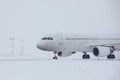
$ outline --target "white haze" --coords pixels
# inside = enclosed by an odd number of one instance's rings
[[[0,0],[0,80],[119,80],[120,78],[120,65],[119,61],[112,60],[110,61],[103,61],[97,60],[99,61],[89,60],[81,60],[81,58],[82,54],[79,54],[79,53],[66,58],[60,58],[56,61],[51,59],[53,56],[52,52],[47,52],[39,50],[36,48],[36,44],[39,40],[41,36],[46,34],[53,33],[70,33],[97,34],[120,34],[120,0]],[[16,38],[14,42],[15,46],[14,45],[15,48],[14,57],[7,57],[10,53],[11,49],[11,42],[9,39],[10,37],[14,37]],[[21,49],[21,40],[24,40],[24,57],[19,57],[19,56]],[[9,61],[9,60],[5,58],[12,58],[23,59],[23,61],[18,61],[14,60]],[[116,56],[116,58],[120,58],[120,52],[115,52]],[[93,54],[88,53],[90,54],[92,58],[98,59],[97,57],[93,57]],[[31,60],[30,58],[35,59],[39,59],[37,60]],[[30,59],[27,59],[24,61],[25,57]],[[101,59],[106,59],[106,57],[105,57]]]
[[[21,49],[21,45],[20,40],[24,38],[24,43],[25,53],[28,54],[38,54],[43,51],[36,50],[36,44],[42,35],[52,33],[83,33],[87,34],[91,33],[104,34],[111,34],[115,33],[119,34],[120,24],[120,1],[118,0],[1,0],[0,3],[0,39],[1,37],[0,44],[0,53],[2,54],[11,52],[10,51],[11,46],[10,42],[9,37],[15,36],[16,37],[15,44],[15,53],[19,53]]]

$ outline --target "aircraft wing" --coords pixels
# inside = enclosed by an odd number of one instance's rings
[[[105,47],[114,47],[116,51],[117,50],[120,49],[120,43],[116,43],[114,44],[89,44],[85,45],[87,46],[91,49],[92,49],[98,46]]]

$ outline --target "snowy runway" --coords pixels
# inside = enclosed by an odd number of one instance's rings
[[[0,59],[0,79],[3,80],[119,80],[120,78],[120,60],[107,60],[103,59],[99,60],[95,59],[88,60],[76,59],[61,59],[57,60],[47,59]]]

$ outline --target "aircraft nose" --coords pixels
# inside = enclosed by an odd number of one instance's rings
[[[37,48],[42,50],[46,50],[46,47],[44,43],[42,42],[38,42],[36,45]]]
[[[37,48],[40,48],[40,44],[39,41],[36,45]]]

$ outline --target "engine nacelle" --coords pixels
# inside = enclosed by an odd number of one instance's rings
[[[106,56],[110,54],[110,48],[108,47],[97,47],[93,48],[93,54],[98,57]]]
[[[72,56],[70,55],[75,54],[75,52],[65,51],[61,52],[58,52],[58,56],[63,57]]]

